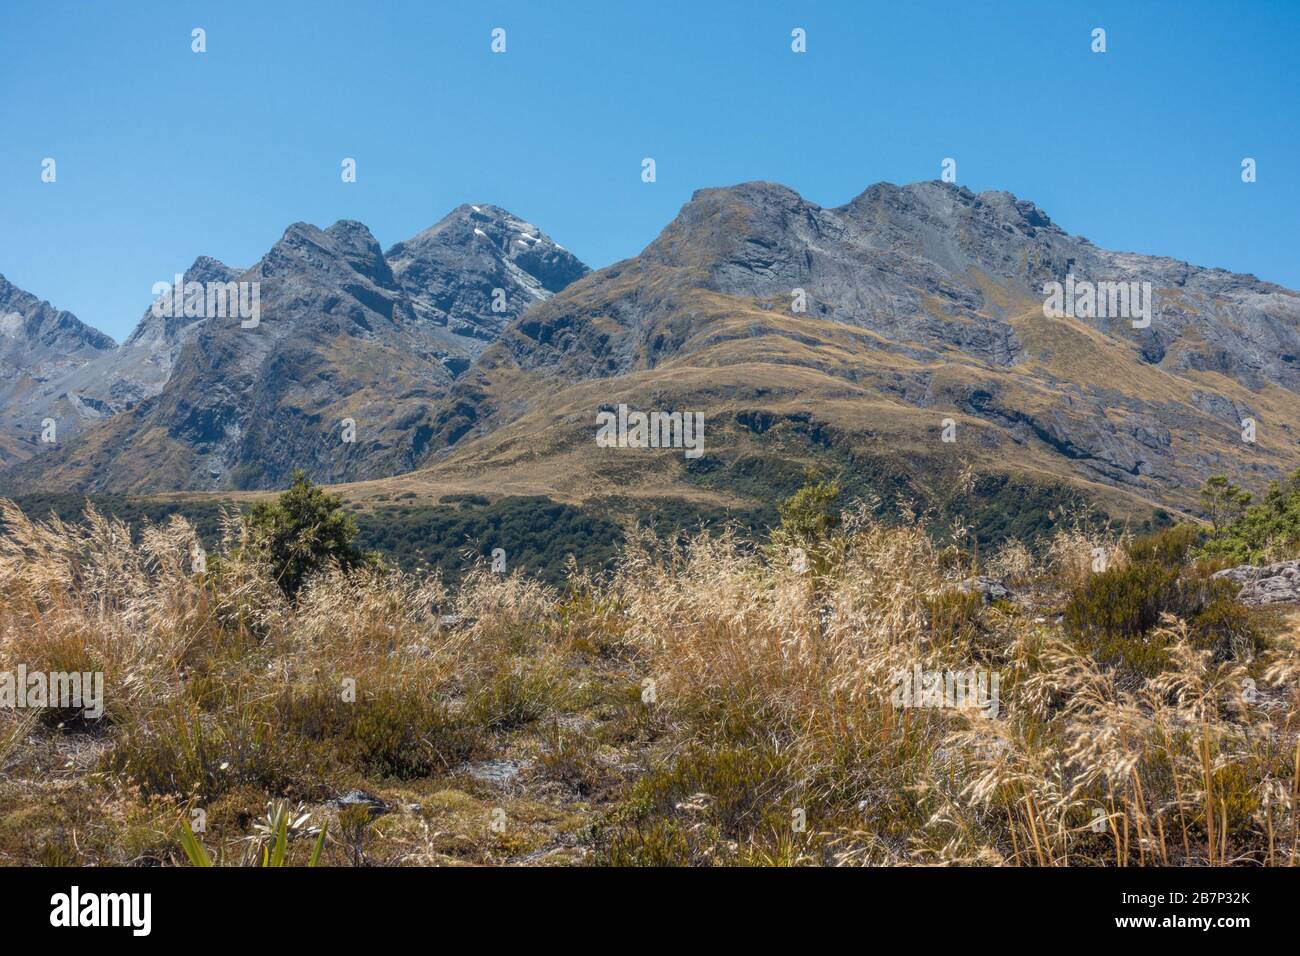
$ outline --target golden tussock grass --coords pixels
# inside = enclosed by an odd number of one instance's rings
[[[195,532],[181,520],[133,531],[89,509],[81,525],[35,521],[3,502],[0,542],[0,670],[99,671],[105,675],[105,717],[88,721],[62,710],[0,713],[0,860],[7,862],[180,863],[180,821],[205,813],[204,842],[236,860],[271,801],[290,800],[330,826],[325,863],[526,863],[701,864],[1295,865],[1298,850],[1297,645],[1271,637],[1261,645],[1208,643],[1195,622],[1168,617],[1133,641],[1159,645],[1157,664],[1103,663],[1059,617],[1063,605],[1088,589],[1098,548],[1118,575],[1132,543],[1078,527],[1060,533],[1041,559],[1013,541],[975,568],[971,555],[938,545],[918,522],[888,527],[851,512],[834,535],[796,547],[787,537],[759,546],[730,532],[669,543],[635,535],[608,576],[573,573],[562,592],[478,566],[457,585],[396,571],[322,569],[292,603],[282,595],[233,515],[205,572],[194,569]],[[923,671],[997,675],[996,713],[967,706],[911,706],[896,695],[899,674]],[[955,585],[976,572],[995,575],[1023,597],[988,601]],[[369,821],[337,803],[349,788],[379,795],[389,810]],[[290,862],[305,862],[310,840],[291,843]]]

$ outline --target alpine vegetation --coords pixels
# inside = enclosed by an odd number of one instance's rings
[[[764,536],[724,527],[661,538],[645,529],[631,533],[611,568],[601,574],[572,565],[560,589],[486,557],[452,587],[439,574],[405,573],[358,552],[340,502],[301,479],[278,500],[244,516],[229,513],[201,568],[192,562],[198,536],[182,518],[133,528],[88,509],[82,522],[39,521],[0,501],[0,666],[19,672],[103,674],[103,712],[70,722],[55,706],[0,712],[5,799],[0,851],[11,862],[77,864],[428,865],[450,863],[717,865],[1294,865],[1300,850],[1300,646],[1277,613],[1250,605],[1238,580],[1217,575],[1206,532],[1185,524],[1142,537],[1074,515],[1034,550],[1014,541],[980,552],[963,526],[935,527],[919,512],[885,520],[869,501],[841,502],[838,483],[816,479],[780,506],[780,525]],[[55,780],[44,769],[71,751],[71,768]],[[1259,524],[1246,510],[1226,536]]]
[[[1073,274],[1067,274],[1064,284],[1054,280],[1043,285],[1044,296],[1043,313],[1046,318],[1119,318],[1132,319],[1132,328],[1143,329],[1150,327],[1153,311],[1152,282],[1076,281]]]
[[[617,411],[603,410],[596,414],[596,445],[601,448],[685,448],[684,456],[689,459],[700,458],[704,452],[704,412],[629,411],[627,404],[618,404]]]
[[[56,672],[28,671],[26,665],[20,663],[15,671],[0,671],[0,708],[40,708],[79,709],[87,719],[97,719],[104,714],[104,674],[97,672]]]

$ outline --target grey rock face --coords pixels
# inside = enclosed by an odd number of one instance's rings
[[[43,419],[70,416],[75,419],[64,435],[76,434],[77,404],[57,401],[58,383],[116,347],[112,339],[82,323],[71,313],[57,308],[19,288],[0,276],[0,466],[23,459],[39,451]]]
[[[116,349],[101,356],[61,384],[67,393],[83,400],[93,400],[109,414],[115,414],[160,392],[171,375],[176,361],[184,346],[194,340],[205,318],[201,316],[185,315],[186,305],[194,305],[195,295],[184,298],[175,315],[156,315],[152,304],[145,312],[132,334]],[[199,257],[182,275],[182,283],[226,283],[236,280],[244,270],[230,267],[210,257]]]
[[[1245,604],[1258,606],[1285,603],[1300,603],[1300,559],[1260,567],[1245,565],[1217,572],[1212,577],[1229,579],[1242,585],[1237,599]]]
[[[169,477],[173,487],[271,487],[284,484],[294,467],[304,467],[318,480],[336,480],[388,469],[398,470],[419,419],[419,405],[450,379],[438,363],[438,345],[419,335],[411,305],[398,286],[377,242],[362,224],[344,221],[323,230],[302,223],[291,226],[264,258],[238,280],[259,284],[261,316],[256,328],[246,328],[236,319],[210,319],[201,324],[177,358],[171,377],[157,399],[132,417],[134,430],[123,452],[154,434],[180,447],[186,471]],[[344,442],[342,435],[348,419],[357,425],[357,442]]]
[[[170,310],[181,314],[157,315],[151,303],[132,333],[123,343],[123,347],[147,349],[151,352],[159,351],[159,346],[165,346],[170,353],[177,344],[188,340],[186,334],[195,324],[204,320],[202,316],[187,316],[184,308]],[[211,257],[201,256],[181,275],[185,284],[193,282],[205,284],[215,282],[226,283],[237,279],[244,269],[230,267]],[[194,297],[187,297],[184,304],[188,304]]]
[[[0,361],[8,365],[21,361],[39,360],[44,358],[87,357],[114,347],[113,340],[81,322],[72,313],[59,309],[19,288],[0,275]]]
[[[533,304],[543,301],[589,272],[587,267],[536,227],[495,206],[465,204],[414,238],[394,245],[385,254],[400,287],[408,294],[417,317],[456,334],[479,342],[465,346],[474,355],[495,338],[505,326]]]
[[[341,810],[349,807],[358,806],[366,808],[372,818],[388,813],[392,809],[390,805],[380,797],[358,789],[354,789],[330,801],[331,804]]]
[[[1300,294],[1247,276],[1191,266],[1171,259],[1101,250],[1082,238],[1064,233],[1041,210],[1004,192],[979,193],[936,181],[902,186],[875,184],[845,206],[823,210],[784,187],[762,183],[699,192],[642,257],[671,266],[706,266],[706,286],[726,294],[788,301],[793,287],[807,290],[812,314],[881,332],[890,340],[956,350],[1010,368],[1023,358],[1023,347],[990,286],[1017,292],[1028,302],[1043,302],[1043,284],[1073,276],[1086,281],[1150,282],[1159,295],[1151,330],[1134,330],[1127,318],[1082,319],[1100,331],[1135,343],[1148,361],[1160,361],[1170,342],[1195,339],[1195,348],[1180,352],[1176,365],[1219,371],[1255,388],[1269,381],[1300,390]]]
[[[169,377],[176,358],[184,344],[193,338],[195,327],[203,318],[185,318],[183,306],[176,317],[156,317],[152,303],[129,338],[121,345],[84,325],[85,334],[74,331],[69,342],[89,342],[93,348],[71,352],[68,361],[45,363],[29,355],[13,358],[14,366],[31,380],[20,394],[8,395],[0,406],[0,419],[9,419],[18,435],[30,434],[30,442],[22,449],[24,458],[50,449],[35,442],[41,420],[55,420],[59,442],[68,442],[89,427],[159,393]],[[227,282],[240,273],[209,257],[200,257],[183,275],[183,282]]]

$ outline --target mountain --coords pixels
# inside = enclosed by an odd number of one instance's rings
[[[164,293],[146,311],[131,334],[118,349],[111,369],[105,368],[102,378],[111,382],[110,387],[124,405],[158,394],[169,378],[182,348],[195,337],[203,317],[186,313],[185,304],[196,305],[199,295],[183,295],[180,308],[168,309],[154,306],[166,306],[170,294]],[[181,275],[183,284],[199,283],[203,285],[236,281],[245,270],[227,265],[211,257],[201,256]]]
[[[64,401],[62,405],[41,400],[50,382],[58,381],[112,350],[116,346],[112,339],[84,324],[71,313],[60,309],[20,289],[0,275],[0,465],[25,459],[40,450],[43,419],[76,416],[76,402]]]
[[[384,252],[360,223],[291,227],[266,257],[236,280],[260,284],[262,319],[257,329],[210,317],[191,326],[163,390],[48,454],[8,470],[8,485],[107,492],[278,487],[298,465],[320,482],[359,482],[348,493],[363,500],[413,492],[418,500],[451,491],[548,496],[568,501],[673,498],[716,506],[767,507],[801,481],[809,464],[843,476],[850,491],[893,506],[944,507],[973,474],[984,519],[1012,530],[1016,517],[1092,501],[1116,516],[1151,516],[1154,510],[1196,511],[1199,486],[1210,474],[1226,474],[1254,489],[1300,465],[1300,294],[1258,279],[1160,257],[1108,251],[1059,228],[1042,209],[1007,193],[923,181],[905,186],[877,184],[842,206],[824,209],[783,186],[763,182],[698,191],[642,254],[593,273],[532,226],[493,206],[461,206],[429,230]],[[700,450],[607,447],[597,444],[597,416],[621,410],[702,415],[705,443]],[[1096,287],[1104,308],[1087,311],[1081,290]],[[340,440],[346,418],[355,423],[355,442]]]
[[[789,486],[809,462],[863,478],[865,485],[925,503],[951,494],[957,474],[968,466],[998,489],[1014,478],[1020,495],[1044,488],[1079,492],[1124,513],[1195,507],[1198,486],[1212,473],[1226,473],[1254,487],[1300,464],[1300,294],[1257,279],[1159,257],[1106,251],[1060,229],[1038,207],[1004,192],[975,193],[951,184],[925,182],[902,186],[876,184],[842,207],[822,208],[782,186],[762,182],[699,191],[641,255],[593,273],[517,318],[458,381],[433,414],[429,464],[418,473],[370,488],[516,488],[570,499],[606,495],[705,495],[719,501],[762,500]],[[596,447],[596,414],[624,403],[632,410],[699,411],[706,422],[705,454],[693,460],[678,450]],[[1136,281],[1132,306],[1151,304],[1147,323],[1136,308],[1123,316],[1045,315],[1046,287]],[[1245,419],[1255,421],[1255,443],[1242,441]],[[801,289],[807,311],[794,310]]]
[[[417,315],[423,320],[485,344],[494,341],[503,329],[528,307],[558,292],[590,271],[579,260],[528,223],[495,206],[465,204],[413,239],[396,244],[385,253],[397,283],[407,294]],[[506,293],[494,304],[494,292],[497,288]]]
[[[68,442],[82,431],[146,398],[156,395],[167,381],[174,361],[184,343],[193,337],[194,325],[202,319],[180,315],[174,318],[155,316],[152,303],[131,336],[121,346],[89,327],[81,326],[96,346],[85,360],[71,361],[42,369],[32,358],[15,356],[13,368],[34,370],[29,385],[3,403],[4,413],[12,423],[10,433],[27,439],[13,458],[20,461]],[[243,270],[233,269],[209,257],[200,257],[183,275],[183,282],[228,282]],[[40,423],[50,418],[56,423],[56,444],[39,443]]]
[[[123,392],[123,378],[157,385],[149,394],[135,387],[130,405],[86,433],[4,476],[8,486],[123,492],[278,487],[300,466],[318,480],[343,481],[388,475],[413,468],[422,459],[431,429],[427,411],[510,320],[587,270],[585,266],[530,224],[492,206],[462,206],[430,229],[384,253],[365,225],[343,220],[326,229],[295,223],[255,266],[239,274],[210,259],[199,259],[184,278],[200,284],[171,319],[148,314],[122,348],[103,381]],[[259,313],[254,319],[212,306],[212,287],[233,282]]]

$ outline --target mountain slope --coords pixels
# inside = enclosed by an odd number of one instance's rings
[[[72,313],[59,309],[18,288],[0,275],[0,465],[27,458],[41,449],[42,420],[74,413],[74,405],[65,402],[62,410],[43,400],[48,386],[114,349],[113,340],[81,322]]]
[[[195,320],[146,318],[119,353],[156,364],[161,387],[127,410],[36,461],[10,470],[7,486],[124,492],[275,487],[284,484],[293,468],[303,467],[317,480],[341,481],[391,474],[412,468],[422,458],[431,428],[426,411],[510,318],[587,268],[533,227],[492,206],[486,215],[466,205],[414,239],[393,248],[396,271],[364,225],[344,220],[324,230],[301,223],[293,225],[259,263],[239,276],[212,260],[196,262],[186,281],[243,283],[257,290],[261,314],[256,324],[214,315]],[[497,244],[479,242],[459,251],[449,239],[469,229],[495,236]],[[528,235],[527,250],[510,241],[513,232]],[[500,313],[490,310],[494,299],[503,304]]]
[[[276,487],[298,465],[319,481],[348,482],[359,499],[412,491],[420,498],[455,491],[539,494],[570,501],[622,496],[691,498],[714,504],[770,504],[814,464],[846,475],[853,490],[927,506],[953,498],[962,472],[974,470],[984,505],[1011,513],[1089,498],[1117,515],[1196,509],[1198,487],[1210,474],[1225,473],[1253,487],[1300,465],[1300,294],[1257,279],[1162,258],[1103,250],[1058,228],[1042,210],[1009,194],[928,183],[873,186],[842,207],[821,208],[782,186],[759,182],[699,191],[642,254],[592,274],[533,228],[495,207],[461,206],[439,224],[383,254],[360,224],[294,228],[242,279],[262,282],[262,327],[252,332],[206,319],[183,348],[163,393],[10,476],[46,487],[125,491]],[[701,413],[706,425],[703,451],[598,447],[596,415],[624,404],[632,410]],[[1126,315],[1045,316],[1048,282],[1149,284]],[[356,422],[356,442],[340,442],[343,418]],[[1242,441],[1246,420],[1254,422],[1255,442]]]
[[[1038,207],[1009,195],[931,183],[873,186],[844,206],[824,210],[782,186],[760,183],[700,191],[643,254],[590,275],[519,318],[458,382],[436,412],[429,467],[392,485],[460,486],[472,480],[568,498],[604,494],[672,494],[688,488],[763,494],[755,472],[819,459],[831,467],[889,476],[880,484],[928,498],[945,493],[965,462],[987,475],[1016,475],[1040,484],[1078,488],[1121,509],[1193,507],[1200,483],[1211,473],[1230,473],[1253,486],[1300,465],[1300,295],[1254,278],[1155,257],[1109,252],[1058,229]],[[707,454],[692,462],[680,450],[596,448],[595,415],[624,402],[634,409],[704,412]],[[1045,282],[1076,280],[1150,283],[1154,306],[1148,328],[1133,328],[1133,317],[1045,317]],[[1242,442],[1243,418],[1257,422],[1256,443]],[[805,291],[807,312],[792,311],[798,289]],[[944,442],[944,419],[953,419],[952,442]]]

